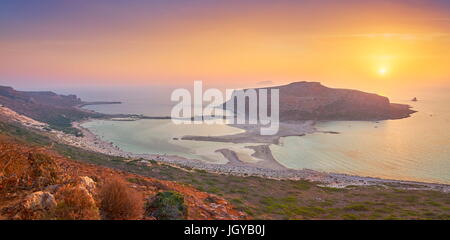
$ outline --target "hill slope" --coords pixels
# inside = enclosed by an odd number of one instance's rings
[[[80,180],[88,179],[88,183],[92,180],[95,185],[100,186],[110,179],[119,179],[132,189],[136,190],[142,201],[154,196],[159,192],[175,191],[183,196],[187,207],[188,219],[241,219],[246,218],[244,213],[234,210],[233,206],[223,199],[217,196],[199,191],[193,188],[169,181],[165,181],[89,164],[76,162],[63,157],[44,147],[33,147],[15,143],[7,137],[0,134],[0,219],[50,219],[44,214],[35,214],[43,209],[29,208],[30,198],[43,193],[49,196],[57,196],[59,190]],[[92,197],[97,205],[99,205],[97,190],[93,190]]]
[[[280,103],[280,121],[303,120],[374,120],[397,119],[408,117],[415,112],[407,105],[391,103],[387,97],[380,96],[376,94],[368,93],[356,90],[328,88],[317,82],[295,82],[287,85],[267,88],[270,89],[279,89]],[[270,90],[268,94],[270,98]],[[268,103],[270,107],[270,99]],[[259,91],[259,89],[254,90]]]
[[[0,104],[5,106],[13,110],[18,113],[38,121],[48,123],[53,129],[62,130],[68,133],[76,134],[78,131],[71,126],[72,122],[87,118],[103,117],[105,115],[81,109],[79,106],[85,103],[75,95],[61,95],[51,92],[35,92],[17,91],[10,87],[0,86]]]

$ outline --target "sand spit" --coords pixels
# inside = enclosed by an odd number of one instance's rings
[[[388,186],[394,186],[399,188],[423,190],[425,189],[442,191],[443,192],[450,192],[450,185],[409,181],[383,179],[370,177],[356,176],[334,173],[328,173],[307,169],[296,170],[287,168],[276,161],[273,157],[267,144],[246,147],[255,150],[253,156],[262,159],[262,161],[251,163],[239,160],[237,154],[231,150],[227,149],[219,149],[218,152],[222,153],[229,161],[225,164],[217,164],[209,163],[196,159],[190,159],[178,156],[153,154],[135,154],[126,152],[115,146],[111,143],[105,142],[87,129],[83,128],[80,123],[74,123],[74,127],[79,129],[83,132],[84,137],[65,136],[64,138],[68,137],[70,141],[63,140],[65,143],[88,150],[115,156],[119,156],[136,160],[140,160],[143,165],[153,160],[177,167],[192,169],[204,170],[210,172],[221,174],[243,176],[256,176],[273,179],[307,180],[319,183],[324,186],[338,188],[343,188],[349,186],[367,186],[371,185]]]
[[[184,140],[205,141],[220,142],[243,143],[252,143],[275,144],[279,144],[280,137],[297,136],[302,136],[306,134],[312,133],[316,131],[314,127],[315,121],[296,121],[294,122],[284,122],[279,124],[279,132],[275,135],[269,135],[265,136],[260,134],[261,125],[247,125],[231,124],[230,126],[238,128],[245,130],[245,132],[237,134],[232,135],[218,136],[185,136],[180,139]]]
[[[242,176],[256,176],[273,179],[278,179],[307,180],[317,182],[324,186],[339,188],[356,185],[368,185],[393,186],[400,188],[422,190],[436,190],[444,192],[450,192],[450,185],[396,180],[383,179],[368,177],[354,176],[343,174],[320,172],[308,169],[296,170],[287,168],[276,161],[273,157],[269,147],[269,143],[282,136],[286,136],[288,129],[296,129],[296,134],[305,134],[314,131],[313,122],[304,122],[298,126],[291,125],[294,123],[284,124],[278,136],[257,138],[264,144],[257,146],[247,146],[247,148],[255,150],[254,157],[261,159],[261,161],[251,163],[240,160],[236,153],[228,149],[223,149],[217,150],[221,153],[228,159],[228,163],[224,164],[214,164],[195,159],[189,159],[177,156],[152,154],[135,154],[126,152],[115,146],[111,142],[107,142],[81,126],[84,122],[91,121],[74,122],[73,127],[77,128],[83,133],[83,137],[78,137],[51,129],[47,129],[45,124],[23,117],[15,112],[2,106],[0,115],[13,121],[20,123],[26,127],[37,130],[53,138],[62,143],[84,149],[90,151],[137,160],[144,164],[151,160],[155,160],[178,168],[203,170],[215,173],[222,174]],[[238,134],[239,141],[244,142],[250,141],[254,137],[244,138],[251,133]],[[255,128],[245,128],[250,132],[255,131]]]

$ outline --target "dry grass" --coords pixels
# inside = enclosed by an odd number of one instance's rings
[[[114,178],[104,183],[99,192],[100,202],[103,218],[113,220],[134,219],[138,219],[142,217],[143,213],[143,204],[142,197],[135,190],[128,187],[121,179]]]
[[[15,191],[17,188],[24,189],[36,187],[43,187],[49,185],[58,183],[60,180],[60,170],[58,166],[50,156],[40,153],[39,150],[22,148],[12,149],[7,149],[2,144],[0,147],[0,189],[3,191]],[[24,154],[23,150],[30,151]]]
[[[94,199],[92,197],[85,189],[78,186],[65,186],[61,189],[60,189],[56,195],[57,205],[55,209],[51,214],[51,218],[61,220],[96,220],[100,219],[99,210]]]

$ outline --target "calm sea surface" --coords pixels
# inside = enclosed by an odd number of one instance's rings
[[[315,133],[306,136],[282,138],[281,145],[270,145],[275,159],[289,168],[300,169],[306,168],[323,171],[395,179],[445,183],[450,184],[450,96],[445,93],[440,95],[426,94],[417,94],[419,101],[414,103],[406,99],[393,99],[392,102],[409,104],[419,112],[406,119],[381,121],[377,122],[343,121],[321,122],[316,125],[318,130],[339,132],[340,134]],[[94,121],[83,125],[106,140],[129,152],[146,153],[173,154],[218,163],[225,163],[226,159],[215,151],[222,148],[228,148],[237,151],[240,157],[246,161],[258,161],[259,159],[249,156],[254,152],[244,147],[255,144],[238,144],[174,140],[184,135],[221,135],[238,133],[242,130],[224,125],[173,125],[170,120],[143,120],[132,122]],[[89,106],[89,109],[107,113],[136,113],[157,116],[168,116],[172,105],[166,98],[171,95],[157,90],[151,94],[143,91],[123,92],[118,91],[112,92],[93,92],[78,94],[85,100],[119,100],[125,103],[121,105],[109,105]]]

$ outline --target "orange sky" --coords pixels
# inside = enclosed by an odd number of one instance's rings
[[[139,85],[164,84],[173,85],[190,84],[194,80],[202,80],[211,85],[228,85],[236,87],[256,86],[262,81],[277,84],[303,80],[320,81],[327,85],[383,92],[401,86],[450,85],[450,8],[447,3],[439,1],[432,4],[428,1],[375,1],[369,4],[364,1],[343,1],[338,4],[330,1],[307,1],[303,2],[281,1],[277,3],[250,1],[226,1],[216,4],[207,4],[197,0],[195,5],[186,1],[170,5],[165,3],[139,5],[135,3],[129,5],[101,4],[92,4],[82,1],[81,6],[69,12],[69,6],[54,6],[48,9],[50,17],[37,15],[29,9],[11,4],[3,9],[10,14],[0,20],[0,85],[31,84],[108,85]],[[52,15],[58,8],[60,15]]]

